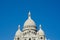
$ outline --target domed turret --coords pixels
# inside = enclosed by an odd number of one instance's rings
[[[45,35],[43,29],[42,31],[42,26],[40,24],[40,30],[38,32],[39,35]]]
[[[21,25],[18,25],[18,29],[15,35],[18,35],[16,36],[21,35],[20,26]]]

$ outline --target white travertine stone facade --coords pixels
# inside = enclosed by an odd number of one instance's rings
[[[14,40],[45,40],[46,36],[45,38],[45,34],[43,30],[42,31],[42,26],[40,25],[39,27],[41,28],[37,31],[35,22],[32,20],[30,12],[29,11],[28,18],[25,22],[24,25],[22,32],[20,29],[20,25],[18,25],[18,30],[17,30],[15,35]]]

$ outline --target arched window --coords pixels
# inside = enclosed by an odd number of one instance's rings
[[[40,38],[43,39],[43,37]]]
[[[31,40],[31,38],[28,39]]]
[[[19,38],[16,39],[19,40]]]

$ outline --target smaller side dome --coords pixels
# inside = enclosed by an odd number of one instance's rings
[[[45,35],[44,31],[42,30],[42,26],[40,24],[40,30],[38,32],[39,35]]]
[[[16,36],[21,35],[20,26],[21,25],[18,25],[18,29],[15,35],[18,35]]]

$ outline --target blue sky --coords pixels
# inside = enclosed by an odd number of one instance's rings
[[[60,40],[60,0],[0,0],[0,40],[13,40],[14,38],[15,32],[17,31],[19,23],[21,26],[20,30],[21,29],[22,30],[24,23],[28,17],[28,12],[30,11],[31,12],[31,16],[34,21],[35,21],[37,27],[37,31],[39,29],[39,25],[42,24],[42,27],[46,35],[46,37],[50,39],[51,40]]]

